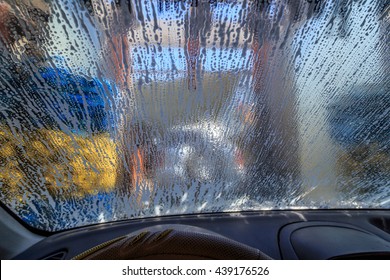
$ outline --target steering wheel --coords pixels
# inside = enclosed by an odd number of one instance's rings
[[[198,227],[181,225],[170,224],[148,227],[100,244],[80,254],[72,259],[80,259],[123,260],[144,260],[151,259],[155,260],[184,259],[188,260],[193,259],[203,260],[208,259],[236,259],[259,260],[268,260],[272,258],[257,249],[215,233]]]

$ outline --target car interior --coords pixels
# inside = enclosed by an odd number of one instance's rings
[[[263,211],[201,214],[140,219],[93,225],[51,234],[31,231],[2,208],[1,223],[1,259],[21,259],[30,260],[39,259],[54,260],[77,259],[257,259],[318,260],[331,259],[348,260],[361,259],[365,260],[390,259],[390,213],[385,210],[319,210]],[[106,252],[109,241],[116,241],[122,237],[128,237],[132,246],[127,249],[123,244],[117,244],[117,248],[110,248],[111,252]],[[174,231],[157,240],[152,237],[168,230]],[[94,255],[84,253],[95,247]],[[183,236],[177,238],[171,236],[175,233]],[[130,241],[138,236],[137,244]],[[140,237],[141,232],[150,234]],[[124,252],[119,251],[122,245]]]
[[[223,1],[205,0],[76,0],[0,0],[0,260],[163,259],[338,260],[390,260],[390,2],[380,0],[227,0]]]

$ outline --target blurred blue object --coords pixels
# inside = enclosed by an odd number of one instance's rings
[[[390,149],[390,99],[389,88],[385,86],[381,87],[361,87],[354,88],[351,94],[347,95],[343,95],[335,102],[330,107],[330,116],[329,120],[332,138],[344,147],[352,149],[358,145],[365,144],[365,145],[374,143],[378,144],[381,148]]]
[[[113,123],[112,110],[110,110],[112,106],[109,96],[114,96],[117,91],[116,86],[107,81],[103,80],[102,82],[95,78],[88,79],[79,75],[76,75],[64,69],[56,68],[42,68],[34,74],[36,80],[40,81],[40,83],[32,82],[31,90],[42,98],[46,99],[46,104],[50,104],[50,114],[55,116],[54,124],[60,120],[75,133],[94,133],[107,131]]]

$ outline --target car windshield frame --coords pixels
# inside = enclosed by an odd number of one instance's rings
[[[140,218],[207,213],[307,209],[390,209],[390,106],[389,50],[390,6],[378,0],[360,1],[290,1],[286,0],[252,1],[173,1],[168,0],[142,1],[80,0],[72,2],[59,0],[50,1],[0,0],[0,107],[0,204],[33,230],[55,232],[95,224]]]

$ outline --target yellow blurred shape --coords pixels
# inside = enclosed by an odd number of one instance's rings
[[[18,199],[20,194],[26,191],[38,193],[43,193],[47,190],[54,196],[62,194],[71,197],[81,197],[87,194],[94,194],[101,191],[110,191],[115,187],[117,178],[118,158],[115,144],[108,134],[101,134],[85,137],[74,134],[70,135],[58,130],[41,129],[33,131],[27,134],[18,132],[14,134],[5,125],[0,125],[0,180],[1,192],[11,199]]]
[[[369,145],[362,145],[347,153],[342,154],[339,158],[338,162],[339,168],[343,175],[350,176],[364,176],[368,172],[390,172],[390,155],[384,151],[379,149],[379,145],[374,143]]]
[[[15,152],[14,148],[11,143],[5,143],[5,144],[1,146],[0,151],[1,158],[2,157],[7,158],[12,156],[16,153]]]

